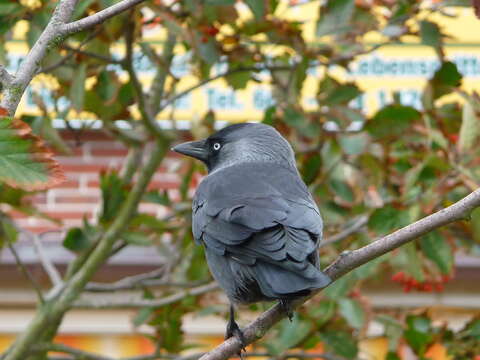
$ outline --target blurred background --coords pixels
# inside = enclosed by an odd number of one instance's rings
[[[325,242],[320,249],[322,266],[328,265],[343,251],[355,248],[453,203],[477,188],[480,181],[480,99],[477,94],[480,75],[480,22],[470,1],[416,1],[364,0],[312,1],[150,0],[89,30],[74,35],[50,50],[23,98],[15,116],[28,123],[54,152],[67,181],[45,192],[26,192],[0,183],[0,216],[14,221],[19,230],[12,242],[4,228],[0,235],[0,353],[24,330],[38,308],[36,286],[45,292],[72,268],[72,264],[90,251],[99,235],[108,230],[141,171],[137,168],[152,151],[155,138],[167,147],[174,143],[203,137],[230,123],[252,121],[273,125],[289,140],[296,151],[299,169],[317,202],[325,221]],[[299,357],[334,359],[478,359],[480,355],[480,211],[475,211],[471,218],[433,232],[346,275],[302,308],[291,323],[284,320],[248,351],[263,357],[285,358],[293,348]],[[202,248],[193,244],[190,226],[191,196],[206,170],[199,164],[168,151],[152,178],[138,208],[107,260],[63,319],[54,342],[113,358],[153,354],[186,354],[204,351],[222,342],[229,302],[214,284],[206,266]],[[13,74],[51,17],[56,1],[40,0],[0,1],[0,62]],[[110,0],[82,0],[76,5],[75,20],[116,3]],[[262,304],[240,309],[239,323],[245,325],[270,305]],[[66,358],[81,358],[65,349]]]

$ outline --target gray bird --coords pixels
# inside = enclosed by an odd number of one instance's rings
[[[289,143],[271,126],[254,123],[243,123],[229,126],[203,140],[179,144],[171,150],[201,160],[208,167],[208,174],[199,185],[193,200],[193,233],[195,241],[205,247],[206,258],[211,272],[230,300],[230,319],[227,326],[226,338],[236,335],[244,345],[244,336],[234,318],[234,303],[246,304],[261,301],[279,300],[290,319],[292,315],[290,304],[291,300],[307,295],[314,289],[323,288],[330,283],[330,278],[319,270],[318,246],[322,236],[322,220],[317,206],[297,170],[293,151]]]

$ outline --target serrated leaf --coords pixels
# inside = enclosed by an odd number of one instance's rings
[[[70,93],[70,98],[72,105],[75,110],[79,111],[83,110],[85,94],[85,88],[86,72],[87,64],[84,62],[79,65],[75,73],[75,75],[72,81],[72,86],[71,84],[69,95]]]
[[[307,158],[302,167],[302,175],[304,182],[308,185],[312,183],[315,179],[319,173],[322,164],[322,160],[320,155],[319,153],[315,153]]]
[[[450,274],[453,264],[453,250],[449,244],[443,236],[437,231],[433,231],[423,236],[420,240],[421,247],[424,254],[437,265],[441,272],[445,274]]]
[[[31,129],[25,122],[7,117],[0,117],[0,180],[14,188],[18,188],[29,191],[47,189],[55,186],[64,181],[64,176],[57,162],[53,159],[53,155],[49,149],[45,146],[41,139],[31,133]]]
[[[351,299],[347,298],[343,298],[339,300],[339,312],[345,319],[351,327],[358,329],[362,328],[364,324],[365,320],[365,314],[363,310],[358,301]]]

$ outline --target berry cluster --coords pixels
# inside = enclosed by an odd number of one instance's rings
[[[391,277],[392,281],[396,282],[403,285],[403,292],[409,292],[413,290],[424,292],[442,292],[444,289],[444,284],[452,278],[448,275],[443,275],[439,278],[431,278],[424,281],[420,282],[401,271],[396,273]]]

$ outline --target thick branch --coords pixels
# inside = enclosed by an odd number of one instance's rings
[[[63,24],[69,20],[78,0],[64,0],[59,2],[48,24],[21,64],[16,74],[14,79],[6,89],[0,106],[6,109],[10,115],[14,115],[15,111],[26,88],[39,68],[41,60],[44,58],[47,48],[64,39],[60,37],[59,25]]]
[[[82,31],[102,23],[106,20],[118,14],[135,6],[140,3],[146,0],[123,0],[109,7],[94,14],[76,21],[63,25],[60,30],[63,36],[65,36]]]
[[[467,218],[472,210],[480,206],[480,189],[475,191],[456,203],[373,242],[366,246],[356,250],[342,254],[337,260],[325,269],[325,273],[334,281],[352,270],[429,232],[435,229],[450,223]],[[265,312],[243,330],[247,344],[249,344],[259,339],[276,323],[286,316],[280,305],[276,305]],[[239,352],[242,346],[236,337],[232,337],[221,344],[200,358],[202,360],[223,360]],[[296,307],[305,302],[308,298],[297,300],[294,306]]]
[[[14,78],[13,77],[5,68],[4,66],[0,65],[0,84],[6,86],[10,85]]]
[[[24,359],[26,354],[42,335],[49,324],[59,324],[63,315],[72,305],[100,265],[110,256],[111,250],[120,234],[126,227],[135,212],[148,184],[160,163],[169,149],[170,143],[158,141],[152,153],[148,162],[140,174],[139,178],[120,210],[115,220],[98,241],[98,244],[78,270],[74,272],[69,280],[61,290],[58,295],[46,302],[45,306],[40,309],[30,323],[27,329],[17,338],[15,342],[9,350],[4,360],[15,360]]]

